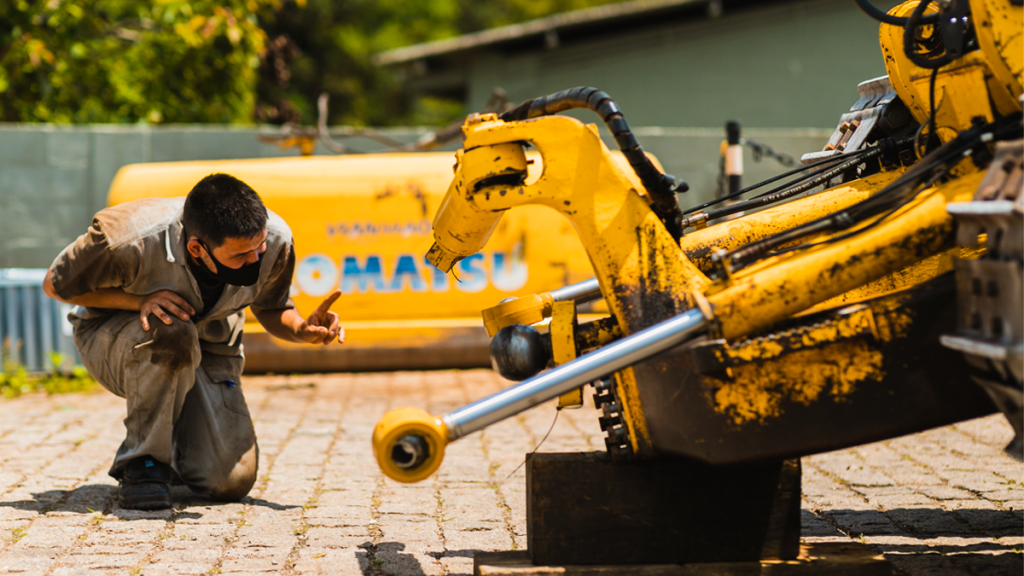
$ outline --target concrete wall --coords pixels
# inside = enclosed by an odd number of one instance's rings
[[[173,126],[165,127],[96,125],[84,126],[65,126],[0,124],[0,267],[47,267],[60,250],[86,230],[94,213],[104,207],[108,189],[117,171],[127,163],[252,158],[298,155],[297,149],[281,150],[274,144],[261,143],[257,137],[260,132],[274,132],[275,128],[212,126]],[[426,130],[406,129],[388,135],[403,141],[410,141]],[[382,146],[357,138],[350,144],[360,150],[376,150]],[[315,153],[328,153],[319,144]]]
[[[176,126],[155,128],[144,127],[93,126],[71,127],[0,125],[0,268],[47,268],[55,256],[87,228],[94,213],[104,207],[107,191],[118,169],[128,163],[186,160],[254,158],[297,154],[295,149],[283,151],[272,144],[261,143],[256,135],[271,128],[189,127]],[[713,198],[718,168],[718,147],[724,136],[722,129],[642,128],[635,129],[642,146],[660,159],[667,171],[690,182],[691,191],[680,199],[684,208]],[[745,136],[795,156],[822,148],[832,129],[746,130]],[[747,152],[745,182],[752,183],[785,170],[770,158],[756,164]],[[388,130],[388,135],[400,141],[411,141],[427,129]],[[355,149],[371,151],[381,147],[363,139],[346,141]],[[316,153],[327,153],[321,146]]]
[[[513,103],[577,86],[595,86],[607,92],[618,102],[632,126],[721,127],[727,119],[738,119],[746,126],[795,128],[829,126],[857,100],[856,84],[886,74],[878,39],[878,23],[863,14],[852,0],[804,0],[766,6],[749,5],[713,19],[702,16],[681,23],[650,27],[640,33],[609,33],[605,39],[585,41],[548,50],[505,52],[483,49],[469,55],[465,67],[468,110],[480,110],[495,87],[504,87]]]

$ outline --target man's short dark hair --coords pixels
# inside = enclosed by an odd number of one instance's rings
[[[227,238],[252,238],[258,235],[265,229],[268,217],[267,211],[257,193],[245,183],[230,175],[224,174],[212,174],[199,181],[189,193],[184,204],[183,222],[187,235],[198,237],[212,249],[221,246]]]

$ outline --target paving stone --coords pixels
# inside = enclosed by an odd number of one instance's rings
[[[211,566],[205,563],[179,563],[175,564],[161,563],[151,563],[142,567],[139,573],[143,576],[174,575],[196,575],[209,573]]]
[[[906,486],[912,486],[920,488],[928,486],[944,486],[943,480],[931,473],[925,468],[913,465],[899,464],[886,469],[886,476],[894,480],[897,485]]]
[[[351,529],[324,527],[308,528],[305,534],[304,546],[313,548],[336,549],[340,548],[349,549],[355,548],[360,545],[371,541],[372,537],[362,528]]]
[[[303,575],[360,576],[368,573],[372,570],[378,570],[383,562],[377,563],[371,569],[365,550],[360,548],[334,549],[304,548],[300,552],[294,567],[294,573]],[[406,572],[410,574],[422,574],[422,572]]]
[[[278,548],[249,547],[245,548],[234,548],[227,552],[220,566],[222,573],[232,573],[241,572],[245,573],[262,572],[275,572],[283,570],[292,551],[292,548]]]
[[[55,563],[59,550],[21,549],[19,550],[8,550],[0,554],[0,573],[40,572],[48,569]]]
[[[977,530],[991,537],[1006,536],[1012,536],[1024,534],[1024,526],[1019,517],[1008,512],[993,510],[959,510],[955,514]]]
[[[897,569],[917,575],[924,576],[967,576],[970,572],[954,567],[948,559],[935,552],[916,555],[906,554],[892,554],[885,556]]]
[[[57,523],[49,522],[44,525],[42,521],[38,521],[25,531],[25,536],[17,542],[16,548],[23,549],[39,549],[58,550],[72,547],[79,539],[78,537],[82,531],[80,527],[72,526],[62,527]],[[52,519],[56,522],[60,519]]]
[[[899,506],[916,506],[933,504],[932,500],[924,495],[910,493],[912,494],[901,495],[897,494],[891,495],[871,495],[867,496],[868,503],[878,508],[891,508]]]
[[[438,414],[497,391],[509,384],[485,370],[431,372],[245,377],[245,391],[261,446],[261,468],[255,489],[242,503],[224,504],[194,495],[185,487],[173,488],[174,510],[151,512],[124,510],[115,505],[116,483],[105,474],[123,435],[124,401],[106,393],[53,397],[30,395],[0,403],[0,573],[67,575],[124,574],[136,566],[145,574],[206,574],[214,567],[233,574],[471,574],[473,553],[525,548],[525,474],[518,467],[551,426],[555,413],[552,402],[452,444],[440,472],[428,482],[407,486],[382,477],[367,444],[379,415],[397,405],[418,405]],[[805,542],[863,541],[895,562],[903,576],[934,574],[1021,574],[1024,543],[1024,467],[1001,452],[1013,433],[1000,415],[917,434],[804,459],[803,532]],[[604,446],[595,411],[589,407],[561,413],[541,451],[599,450]]]
[[[904,534],[903,530],[894,523],[882,512],[875,510],[870,511],[827,513],[828,517],[834,521],[840,529],[850,535],[895,535]]]
[[[432,576],[444,574],[444,568],[436,558],[407,550],[404,545],[390,542],[384,542],[376,547],[375,556],[376,568],[386,574],[422,574],[426,576]]]
[[[924,535],[937,534],[953,534],[964,531],[967,527],[963,521],[959,519],[957,515],[930,507],[919,507],[915,508],[898,508],[885,511],[885,515],[914,534]]]
[[[83,540],[79,547],[72,553],[74,555],[79,554],[101,556],[124,555],[133,555],[139,553],[133,547],[114,545],[110,545],[105,543],[95,544],[90,543],[90,540]]]
[[[939,484],[935,486],[926,486],[919,488],[919,491],[926,496],[934,500],[969,500],[974,499],[974,495],[964,490],[950,487],[946,485]]]
[[[474,550],[448,550],[440,559],[440,563],[450,575],[468,575],[473,574],[473,556]]]
[[[280,531],[272,531],[261,529],[250,529],[240,530],[237,541],[235,545],[241,547],[262,547],[273,548],[286,547],[291,548],[296,544],[297,536],[294,531],[296,529],[290,527],[286,530]]]
[[[222,551],[214,542],[214,546],[196,546],[173,550],[163,550],[150,556],[150,562],[160,564],[204,564],[212,567],[216,562],[222,558]]]
[[[832,522],[823,517],[806,510],[802,510],[801,519],[801,533],[802,537],[826,536],[840,536],[841,534]]]

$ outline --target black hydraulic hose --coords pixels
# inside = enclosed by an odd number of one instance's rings
[[[718,198],[696,207],[686,210],[683,214],[688,214],[701,211],[707,208],[729,200],[792,175],[824,165],[833,165],[842,160],[865,153],[868,149],[861,149],[847,154],[836,155],[802,166],[749,186],[734,193]],[[768,193],[777,191],[802,181],[807,178],[815,176],[818,172],[812,172],[772,190]]]
[[[712,220],[747,210],[753,209],[777,202],[807,191],[836,177],[854,168],[865,161],[881,154],[880,150],[876,148],[870,152],[847,161],[835,167],[822,172],[817,176],[792,187],[772,193],[767,193],[758,197],[720,208],[716,210],[708,211],[707,219]]]
[[[1020,122],[1018,121],[1009,126],[1018,132],[1001,129],[994,129],[994,125],[977,126],[964,131],[956,137],[923,158],[906,172],[874,195],[842,211],[823,217],[786,231],[760,240],[717,257],[728,270],[735,271],[767,254],[776,248],[814,234],[847,229],[857,223],[898,206],[916,193],[920,184],[932,178],[937,170],[955,165],[976,146],[990,140],[1013,136],[1019,132]]]
[[[651,197],[653,209],[677,243],[682,236],[682,213],[675,193],[688,191],[688,184],[661,172],[644,153],[617,104],[604,92],[592,87],[577,87],[568,90],[526,101],[499,116],[504,121],[520,121],[554,114],[571,109],[585,108],[595,112],[603,120],[615,139],[618,147]]]
[[[887,24],[903,27],[907,24],[908,18],[893,16],[883,11],[875,6],[868,0],[854,0],[863,11],[874,19]],[[939,18],[939,14],[932,14],[923,17],[920,21],[920,24],[932,24],[937,22]]]
[[[847,160],[840,165],[809,175],[810,179],[804,181],[797,185],[781,190],[773,190],[751,199],[708,212],[707,217],[708,221],[744,211],[757,208],[787,199],[811,189],[853,169],[870,159],[887,154],[892,150],[912,142],[913,138],[896,141],[889,139],[879,141],[878,145],[864,149],[865,153]]]

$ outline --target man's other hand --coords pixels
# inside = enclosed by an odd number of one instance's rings
[[[314,344],[328,344],[336,338],[338,338],[339,343],[344,343],[344,331],[340,326],[340,320],[338,314],[329,310],[342,294],[340,290],[335,290],[326,298],[306,320],[299,335],[302,340]]]
[[[195,312],[192,306],[180,296],[171,291],[164,290],[153,293],[144,297],[140,307],[140,316],[142,325],[145,332],[150,329],[149,315],[154,315],[166,324],[171,325],[173,321],[171,314],[187,322]]]

